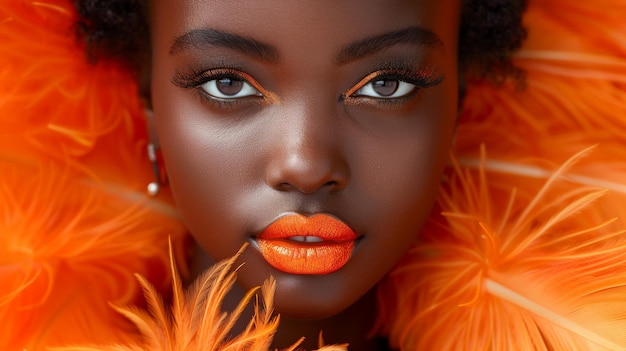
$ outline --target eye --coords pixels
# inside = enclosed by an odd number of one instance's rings
[[[351,95],[354,96],[364,96],[383,99],[388,99],[399,98],[407,95],[414,91],[417,88],[415,84],[405,82],[396,78],[390,77],[376,77],[362,86]]]
[[[235,99],[250,96],[263,96],[260,92],[249,83],[242,79],[234,77],[223,77],[211,80],[203,84],[198,87],[201,89],[208,95],[215,98],[224,99]]]
[[[438,72],[437,68],[431,65],[420,67],[413,67],[410,65],[374,71],[363,78],[341,97],[346,101],[352,101],[355,97],[361,104],[361,97],[366,97],[372,102],[395,102],[408,101],[419,92],[423,90],[440,84],[444,80],[445,75]]]

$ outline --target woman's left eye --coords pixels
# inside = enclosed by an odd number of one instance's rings
[[[382,99],[390,99],[403,97],[414,91],[418,87],[414,84],[405,82],[396,78],[390,78],[375,78],[364,85],[353,93],[350,95],[354,97],[359,96],[364,96]]]
[[[260,92],[245,80],[233,77],[222,77],[224,78],[213,79],[199,86],[205,93],[211,97],[222,99],[236,99],[251,96],[263,96]]]

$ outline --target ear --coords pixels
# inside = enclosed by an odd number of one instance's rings
[[[138,93],[140,98],[143,102],[145,107],[151,109],[152,107],[151,84],[152,67],[151,62],[151,50],[149,44],[148,47],[143,50],[142,51],[139,58],[139,64],[136,68],[137,79],[138,85]]]
[[[466,88],[467,86],[466,79],[465,75],[463,71],[459,71],[458,76],[458,87],[459,91],[458,98],[458,104],[459,112],[461,111],[466,94]]]
[[[146,106],[144,113],[146,121],[147,133],[148,131],[149,144],[152,144],[155,148],[159,149],[160,145],[158,136],[156,128],[156,124],[153,110],[150,107]]]
[[[138,95],[144,106],[144,111],[149,139],[149,143],[158,149],[159,147],[159,142],[156,130],[156,125],[152,106],[151,83],[151,61],[149,53],[148,55],[149,50],[146,50],[146,52],[143,56],[141,61],[142,63],[138,69],[138,74],[137,78],[138,82]]]
[[[459,122],[463,109],[467,88],[466,77],[463,71],[459,71],[458,76],[458,106],[457,117],[455,123],[454,132],[451,144],[453,148],[456,143],[457,135]]]
[[[145,112],[146,123],[149,140],[147,146],[147,152],[148,158],[152,166],[152,170],[156,180],[148,184],[147,191],[149,196],[155,196],[158,194],[162,187],[167,185],[167,175],[164,166],[164,164],[160,150],[160,144],[156,130],[156,126],[153,109],[146,107]]]

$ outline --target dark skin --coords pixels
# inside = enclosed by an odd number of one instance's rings
[[[376,341],[364,339],[376,314],[373,288],[409,248],[428,216],[440,181],[457,114],[458,78],[457,54],[460,1],[401,0],[283,1],[278,0],[200,1],[153,0],[150,4],[152,55],[151,91],[155,120],[171,186],[181,215],[195,239],[213,261],[230,257],[246,242],[251,246],[241,255],[238,282],[244,290],[261,284],[270,275],[277,279],[276,311],[283,315],[274,347],[286,347],[302,336],[308,337],[303,347],[315,349],[319,331],[323,329],[327,343],[349,342],[353,350],[376,350]],[[287,274],[269,265],[257,249],[255,237],[278,216],[285,212],[330,214],[348,224],[359,237],[349,262],[338,271],[322,275]],[[236,299],[241,289],[234,289],[231,298]]]

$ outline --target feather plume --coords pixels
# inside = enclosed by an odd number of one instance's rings
[[[449,179],[442,187],[437,207],[415,246],[380,286],[379,297],[380,314],[378,332],[389,336],[392,346],[407,350],[624,350],[626,346],[626,205],[626,150],[624,146],[626,102],[626,38],[622,34],[626,29],[622,16],[626,11],[626,0],[603,0],[596,2],[557,0],[530,0],[524,19],[530,35],[515,59],[515,64],[525,71],[525,89],[518,89],[515,83],[496,86],[480,81],[470,81],[461,114]]]
[[[515,57],[515,64],[526,71],[525,90],[506,85],[497,87],[477,81],[471,83],[463,107],[455,154],[461,164],[466,159],[478,160],[479,144],[485,144],[490,152],[490,159],[537,168],[556,167],[576,152],[591,145],[598,145],[598,150],[593,157],[577,165],[573,173],[581,177],[600,178],[610,185],[622,185],[626,167],[622,161],[626,155],[623,140],[626,130],[623,116],[626,109],[626,101],[623,97],[626,86],[626,37],[620,34],[626,30],[622,15],[626,10],[626,1],[575,2],[559,0],[551,1],[531,0],[525,18],[530,36]]]
[[[119,312],[135,324],[144,340],[106,346],[57,348],[53,350],[62,351],[174,351],[179,350],[192,351],[196,350],[211,351],[268,351],[279,322],[279,317],[273,313],[273,304],[275,285],[275,280],[271,277],[264,282],[263,286],[249,290],[232,312],[221,311],[222,302],[236,281],[236,269],[232,269],[237,258],[247,245],[245,245],[238,253],[231,258],[218,263],[200,275],[188,289],[184,291],[174,260],[174,256],[170,251],[171,273],[173,277],[172,290],[172,304],[168,309],[155,288],[141,276],[137,277],[144,291],[148,306],[148,311],[133,307],[113,307]],[[256,295],[256,302],[253,308],[253,315],[244,330],[236,335],[231,335],[236,322],[240,319],[245,308]],[[346,351],[346,345],[337,345],[323,346],[323,341],[320,334],[320,347],[317,351]],[[284,351],[295,351],[303,339],[302,338]],[[263,306],[259,305],[257,292],[260,288]]]
[[[167,239],[170,235],[178,245],[178,256],[183,257],[185,232],[168,196],[150,199],[143,189],[152,178],[145,151],[146,138],[145,123],[135,81],[126,71],[111,63],[89,64],[71,29],[76,17],[71,0],[1,0],[0,5],[0,188],[0,320],[4,322],[0,332],[0,349],[38,351],[50,346],[71,343],[123,341],[136,333],[134,327],[107,305],[140,303],[141,289],[132,274],[139,272],[160,289],[169,286]]]
[[[52,165],[32,169],[0,161],[0,278],[0,320],[11,321],[0,330],[0,348],[38,350],[46,346],[71,342],[104,340],[124,340],[126,334],[135,332],[129,324],[109,309],[108,303],[138,303],[141,292],[132,272],[140,272],[161,287],[168,283],[167,267],[161,255],[166,249],[159,236],[165,231],[179,232],[178,224],[167,217],[152,214],[140,203],[128,203],[117,194],[101,191],[96,182],[78,182],[71,172],[61,170]],[[153,222],[144,222],[143,218],[151,218]]]
[[[513,189],[507,194],[497,194],[502,190],[491,187],[483,163],[477,172],[455,165],[455,173],[449,176],[449,189],[439,198],[443,215],[441,221],[432,221],[419,242],[391,274],[381,290],[381,300],[394,299],[398,309],[382,311],[383,318],[388,318],[391,327],[387,331],[394,347],[406,350],[626,350],[626,232],[614,226],[615,221],[595,222],[586,215],[597,199],[607,195],[605,190],[589,187],[574,187],[565,193],[559,186],[570,166],[589,151],[585,150],[568,161],[550,177],[533,197],[523,198]],[[492,199],[500,197],[508,199],[494,203]]]

